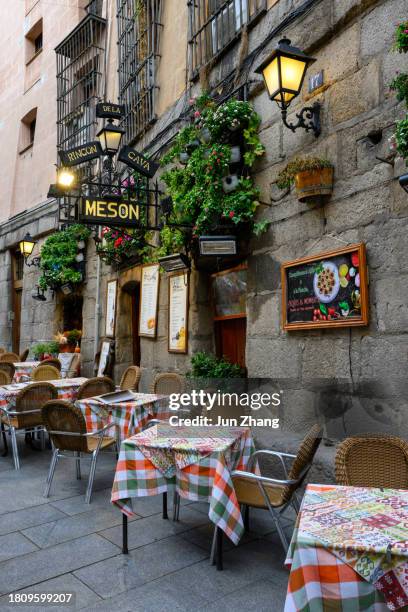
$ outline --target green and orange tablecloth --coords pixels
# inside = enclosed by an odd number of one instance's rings
[[[308,485],[286,561],[291,570],[285,607],[285,612],[312,612],[317,611],[356,612],[362,610],[377,612],[388,610],[406,610],[408,605],[408,491],[388,489],[313,485]]]
[[[13,378],[13,382],[16,383],[20,382],[24,380],[29,381],[31,378],[32,373],[35,368],[42,363],[38,361],[26,361],[24,362],[14,362],[15,370],[14,376]]]
[[[73,378],[59,379],[48,381],[57,388],[58,394],[58,399],[61,399],[71,401],[75,401],[79,387],[88,379],[81,377]],[[0,388],[0,406],[7,411],[13,411],[15,406],[15,401],[17,396],[20,391],[32,383],[31,381],[25,382],[15,383],[1,387]]]
[[[166,492],[170,486],[175,486],[180,496],[195,501],[209,502],[209,519],[223,530],[236,545],[239,541],[244,531],[243,521],[231,477],[231,472],[236,469],[246,469],[249,458],[254,451],[254,445],[250,429],[241,427],[176,427],[163,422],[122,442],[112,492],[111,500],[129,517],[133,514],[132,499],[141,496],[155,495]]]

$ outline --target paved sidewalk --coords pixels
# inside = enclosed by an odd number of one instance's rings
[[[110,504],[110,491],[116,462],[114,455],[101,455],[97,469],[93,499],[89,507],[84,501],[89,462],[83,462],[83,480],[75,480],[75,462],[61,459],[57,468],[49,501],[42,494],[51,452],[34,452],[19,439],[21,471],[14,471],[11,457],[0,458],[0,611],[5,612],[21,609],[27,612],[45,610],[130,611],[226,611],[238,609],[279,612],[283,610],[288,575],[283,566],[284,554],[269,517],[266,512],[252,511],[251,532],[245,536],[238,548],[225,540],[224,571],[219,573],[208,563],[213,528],[208,518],[208,505],[183,502],[178,523],[161,518],[161,497],[142,498],[133,505],[138,516],[129,524],[129,557],[121,554],[121,512]],[[68,605],[19,605],[9,603],[9,593],[31,593],[74,592],[73,602]]]

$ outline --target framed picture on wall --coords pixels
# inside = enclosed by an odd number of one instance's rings
[[[168,318],[168,351],[174,353],[187,353],[188,347],[188,319],[189,297],[189,272],[182,271],[169,276],[168,295],[169,295]]]
[[[117,295],[117,279],[108,281],[107,285],[106,304],[105,336],[110,337],[114,337],[115,335],[116,305]]]
[[[369,319],[368,274],[365,244],[359,243],[339,249],[284,263],[281,267],[282,295],[282,328],[289,331],[305,329],[360,326],[368,325]]]
[[[159,286],[160,279],[159,264],[148,264],[142,266],[141,273],[141,288],[139,312],[139,336],[150,338],[155,338],[157,334],[157,320],[158,308]]]

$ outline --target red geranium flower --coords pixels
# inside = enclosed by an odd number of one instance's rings
[[[123,242],[123,238],[121,237],[119,237],[114,243],[115,248],[119,247],[122,243]]]
[[[229,214],[229,217],[232,218],[236,215],[235,214],[232,210]]]

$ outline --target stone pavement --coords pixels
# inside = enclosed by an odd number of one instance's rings
[[[74,461],[61,459],[57,468],[49,500],[42,496],[51,451],[34,451],[19,440],[21,471],[14,471],[11,456],[0,458],[0,608],[2,612],[14,611],[19,608],[27,612],[50,609],[100,611],[120,610],[124,612],[155,611],[225,611],[238,609],[279,612],[283,610],[288,574],[283,566],[284,554],[268,513],[252,510],[251,530],[237,547],[225,540],[224,571],[218,572],[209,563],[209,553],[213,529],[208,517],[208,505],[183,501],[178,524],[161,518],[161,496],[136,499],[134,506],[137,516],[129,525],[129,556],[121,555],[121,512],[110,504],[110,491],[116,462],[114,454],[101,454],[97,469],[92,503],[88,506],[84,502],[88,471],[88,462],[83,461],[81,482],[76,480]],[[8,593],[31,593],[74,592],[73,602],[68,605],[10,605]]]

